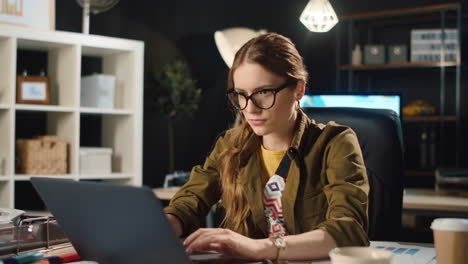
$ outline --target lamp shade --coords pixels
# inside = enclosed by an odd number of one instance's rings
[[[223,59],[229,68],[231,67],[234,59],[235,53],[247,42],[251,39],[266,33],[266,30],[262,30],[256,31],[248,28],[242,27],[235,27],[222,30],[216,31],[214,35],[215,42],[218,49]]]
[[[326,32],[335,26],[338,22],[338,18],[333,8],[328,0],[310,0],[306,6],[300,17],[300,21],[312,32]]]

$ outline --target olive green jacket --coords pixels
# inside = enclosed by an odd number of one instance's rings
[[[363,246],[369,244],[367,233],[368,218],[367,214],[369,185],[361,151],[356,135],[350,128],[331,122],[326,125],[318,124],[311,120],[301,111],[299,115],[295,135],[287,153],[292,161],[282,198],[283,211],[285,223],[288,234],[298,234],[320,228],[329,233],[335,240],[338,246]],[[229,147],[228,143],[232,133],[230,129],[218,139],[213,150],[206,160],[203,166],[194,166],[189,181],[179,190],[165,209],[166,213],[175,215],[181,220],[185,235],[197,229],[213,204],[220,200],[221,192],[217,168],[219,152]],[[246,145],[246,151],[242,154],[239,175],[250,209],[247,224],[249,228],[249,237],[256,238],[267,237],[267,221],[265,217],[262,197],[263,189],[261,177],[261,163],[259,149],[261,138],[253,134]]]

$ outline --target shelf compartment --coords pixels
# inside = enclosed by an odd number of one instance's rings
[[[455,115],[447,115],[443,116],[437,115],[414,115],[416,116],[403,115],[403,121],[412,122],[421,122],[430,121],[434,122],[439,121],[456,121],[457,119]]]
[[[119,110],[134,109],[142,105],[143,93],[137,88],[142,86],[142,76],[138,76],[143,72],[139,65],[136,68],[132,65],[138,65],[135,63],[143,58],[143,52],[116,51],[111,53],[107,50],[102,50],[97,48],[87,47],[83,46],[82,49],[82,61],[84,66],[89,62],[88,68],[93,68],[92,72],[95,72],[115,76],[114,109]],[[86,68],[82,68],[83,75],[87,75],[91,72],[90,70]]]
[[[16,111],[16,133],[15,138],[31,138],[38,135],[55,135],[68,142],[68,157],[69,165],[68,172],[72,173],[76,172],[78,159],[76,153],[77,153],[78,139],[78,120],[77,113],[63,112],[58,112]]]
[[[408,62],[396,63],[374,64],[348,65],[340,65],[339,68],[341,70],[358,70],[360,71],[371,70],[398,69],[418,68],[431,68],[450,67],[454,67],[458,65],[457,61],[447,61],[443,62],[437,61],[431,62]]]
[[[80,124],[81,146],[94,147],[104,147],[112,149],[112,172],[111,177],[115,176],[125,178],[129,175],[135,175],[140,167],[136,162],[138,158],[137,156],[140,151],[135,149],[136,145],[127,143],[137,141],[141,139],[136,132],[134,123],[136,121],[133,115],[103,115],[85,114],[81,113]]]
[[[1,79],[0,88],[0,104],[10,104],[13,100],[13,92],[15,85],[15,79],[13,78],[15,74],[16,56],[15,58],[16,50],[16,39],[12,38],[0,38],[0,81]]]
[[[81,113],[88,114],[100,114],[119,115],[129,115],[133,114],[133,112],[129,110],[117,109],[105,109],[99,108],[85,107],[81,107],[80,110]]]
[[[56,105],[70,107],[76,107],[78,104],[78,93],[80,65],[80,57],[81,47],[77,45],[58,43],[53,43],[45,41],[18,39],[18,67],[17,71],[18,73],[30,66],[22,64],[21,57],[22,52],[26,52],[30,54],[37,54],[43,56],[39,53],[47,53],[43,55],[46,59],[45,64],[42,68],[47,70],[47,75],[51,89],[51,105]],[[35,75],[39,75],[38,69],[35,70],[27,74]]]
[[[42,105],[24,104],[16,104],[15,106],[16,110],[27,111],[32,111],[51,112],[57,112],[70,113],[72,112],[76,109],[72,107],[57,106],[51,105]]]
[[[134,149],[137,145],[128,144],[129,141],[132,142],[138,141],[134,125],[135,119],[128,116],[102,116],[102,145],[105,147],[110,147],[113,149],[112,160],[112,172],[121,173],[127,173],[134,174],[137,167],[142,167],[136,164],[136,155],[141,152]]]

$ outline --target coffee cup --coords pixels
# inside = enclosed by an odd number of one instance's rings
[[[456,218],[438,218],[433,221],[430,228],[433,230],[434,240],[436,250],[437,262],[439,264],[464,264],[468,263],[468,219]]]
[[[330,258],[332,264],[390,264],[393,254],[392,252],[387,250],[368,247],[337,247],[339,248],[332,249],[329,253]]]

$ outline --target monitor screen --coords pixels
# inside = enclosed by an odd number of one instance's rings
[[[399,117],[400,115],[400,95],[346,95],[304,95],[300,102],[300,107],[353,107],[362,108],[385,109],[389,109],[395,111]]]

